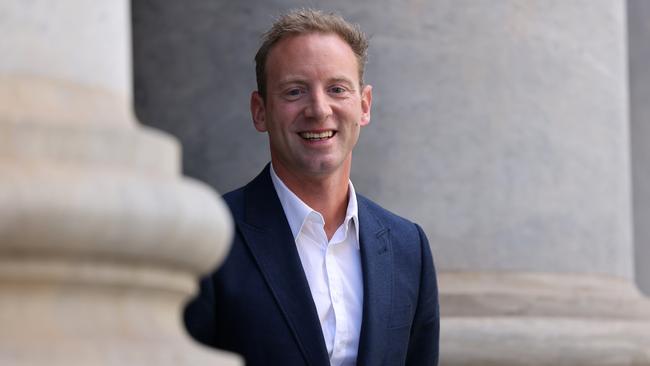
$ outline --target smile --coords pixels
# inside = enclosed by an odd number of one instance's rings
[[[336,134],[336,132],[332,130],[328,130],[330,131],[316,132],[303,132],[299,133],[299,134],[303,139],[315,141],[313,140],[321,140],[328,139],[332,137]]]

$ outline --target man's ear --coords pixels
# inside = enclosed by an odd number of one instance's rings
[[[365,85],[361,92],[361,103],[362,113],[360,123],[361,126],[364,126],[370,123],[371,112],[372,98],[372,85]]]
[[[266,117],[265,104],[264,100],[261,95],[258,91],[254,91],[251,95],[250,105],[251,113],[254,125],[256,129],[260,132],[266,132],[267,130],[266,122],[265,117]]]

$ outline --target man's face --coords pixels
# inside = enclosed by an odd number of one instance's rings
[[[349,45],[335,34],[310,33],[281,39],[271,50],[266,61],[266,77],[267,93],[265,102],[257,91],[251,97],[251,110],[256,130],[269,133],[272,161],[277,170],[281,170],[297,176],[310,177],[326,176],[347,169],[348,175],[351,162],[351,153],[358,139],[361,127],[369,123],[372,94],[370,85],[360,90],[357,59]]]

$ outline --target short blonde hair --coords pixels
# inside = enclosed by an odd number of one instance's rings
[[[286,37],[304,34],[313,33],[336,34],[350,46],[357,59],[360,85],[363,85],[363,75],[367,57],[368,39],[357,24],[350,24],[340,16],[333,13],[326,13],[312,9],[300,9],[291,11],[277,19],[266,33],[262,37],[263,42],[255,56],[256,68],[256,75],[258,91],[265,100],[266,94],[266,60],[271,49],[282,39]]]

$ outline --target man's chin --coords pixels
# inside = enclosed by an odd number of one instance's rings
[[[282,170],[291,175],[309,178],[325,178],[332,175],[338,174],[345,171],[346,164],[346,160],[336,156],[303,156],[302,159],[289,159],[282,161],[278,159],[272,159],[277,173],[277,170]],[[281,165],[280,169],[275,165]]]
[[[337,170],[335,169],[329,165],[323,164],[324,165],[319,165],[306,167],[303,171],[306,175],[317,177],[318,176],[327,176],[332,174]]]
[[[308,174],[314,177],[326,177],[341,172],[344,164],[342,162],[330,160],[319,160],[317,161],[312,161],[305,165],[304,171]]]

